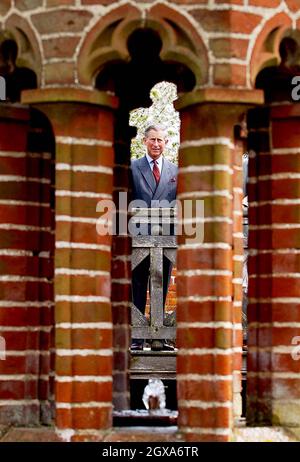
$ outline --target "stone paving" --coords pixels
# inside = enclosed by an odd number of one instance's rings
[[[105,442],[183,442],[177,432],[177,427],[149,427],[144,427],[116,428],[108,434],[104,439]],[[235,442],[300,442],[291,432],[282,428],[274,427],[255,427],[251,428],[242,425],[235,429],[233,440]],[[37,427],[33,428],[25,427],[12,427],[0,425],[0,442],[61,442],[56,434],[53,427]]]
[[[254,427],[252,428],[248,427],[243,428],[239,428],[235,429],[234,436],[234,441],[237,442],[300,442],[290,431],[280,428],[276,427]]]

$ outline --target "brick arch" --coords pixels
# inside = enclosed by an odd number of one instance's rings
[[[6,20],[4,24],[4,32],[1,34],[0,38],[4,39],[7,38],[11,38],[15,40],[19,49],[19,53],[17,61],[17,65],[27,67],[33,70],[37,75],[39,86],[41,82],[42,68],[42,60],[40,48],[37,36],[27,20],[23,17],[13,12]]]
[[[206,83],[208,75],[208,55],[203,41],[197,30],[188,19],[175,9],[159,2],[146,11],[146,15],[138,8],[129,4],[122,5],[110,12],[99,20],[87,35],[78,54],[78,79],[81,84],[90,86],[96,73],[103,65],[116,60],[127,60],[129,56],[126,44],[131,33],[138,28],[147,27],[159,33],[163,43],[161,55],[163,60],[172,60],[186,65],[194,74],[196,78],[196,86]]]
[[[89,32],[86,36],[79,52],[78,59],[78,79],[81,84],[90,85],[97,71],[104,64],[116,60],[122,60],[126,59],[128,53],[126,49],[126,44],[121,42],[117,43],[113,38],[117,25],[124,21],[133,20],[140,20],[142,15],[141,10],[129,4],[125,4],[114,9],[98,21]]]
[[[193,71],[196,78],[196,85],[201,85],[206,83],[208,78],[208,66],[209,68],[208,52],[203,40],[198,29],[194,27],[187,17],[173,7],[169,6],[162,2],[158,2],[151,7],[147,16],[147,21],[148,18],[158,22],[161,28],[160,31],[164,31],[164,28],[172,27],[172,35],[170,35],[170,43],[163,40],[163,48],[161,54],[162,60],[167,60],[171,59],[184,64]]]
[[[288,29],[289,30],[292,26],[292,19],[285,13],[279,13],[266,22],[266,23],[256,39],[251,56],[250,63],[250,71],[251,85],[254,86],[257,74],[264,68],[269,66],[279,64],[279,44]]]

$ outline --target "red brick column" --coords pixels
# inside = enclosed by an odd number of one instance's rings
[[[249,136],[250,157],[249,161],[249,299],[248,312],[249,332],[248,345],[247,414],[249,424],[273,424],[294,427],[299,435],[300,387],[300,373],[299,351],[300,301],[299,266],[300,259],[299,206],[300,166],[299,162],[300,148],[299,136],[300,118],[300,104],[287,104],[256,109],[250,112],[248,122],[250,131]]]
[[[0,110],[0,273],[0,335],[4,338],[6,345],[6,359],[0,362],[0,422],[6,424],[28,425],[51,422],[51,392],[50,341],[52,328],[53,298],[53,225],[51,213],[51,150],[51,131],[47,125],[36,124],[37,120],[28,107],[1,105]]]
[[[177,263],[177,343],[178,347],[177,376],[178,405],[179,413],[178,424],[187,441],[226,441],[230,439],[233,422],[232,402],[233,398],[233,376],[235,343],[233,339],[234,316],[233,307],[233,277],[242,277],[237,272],[233,273],[234,228],[233,223],[233,149],[233,126],[238,120],[239,115],[246,110],[248,104],[255,104],[261,94],[228,90],[203,90],[186,95],[179,103],[178,108],[181,112],[181,146],[179,164],[178,198],[182,200],[187,199],[204,199],[204,243],[188,242],[188,236],[184,234],[178,238],[179,245]]]
[[[113,126],[113,109],[116,105],[116,100],[100,93],[81,90],[50,89],[42,91],[29,91],[24,94],[24,101],[37,107],[47,115],[53,126],[56,139],[56,218],[55,291],[56,354],[56,426],[61,436],[67,440],[86,440],[101,439],[104,432],[112,426],[112,322],[110,296],[111,292],[111,235],[101,236],[96,233],[96,224],[100,214],[95,211],[99,200],[112,198],[113,174],[113,150],[112,146]]]

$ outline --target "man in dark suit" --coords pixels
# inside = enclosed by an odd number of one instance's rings
[[[166,200],[172,203],[176,198],[177,172],[177,166],[166,159],[163,155],[167,142],[166,132],[160,125],[151,125],[145,131],[144,141],[147,151],[146,155],[139,159],[133,160],[131,164],[133,183],[133,199],[143,200],[147,205],[147,207],[159,207],[159,201]],[[133,303],[144,315],[145,311],[150,264],[150,256],[148,256],[132,271],[132,283]],[[172,268],[170,260],[164,256],[163,261],[163,307],[165,304]],[[162,341],[156,340],[152,342],[152,349],[158,350],[165,349],[174,349]],[[133,339],[132,349],[143,349],[143,340]]]

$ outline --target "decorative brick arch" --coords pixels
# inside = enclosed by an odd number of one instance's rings
[[[36,73],[39,85],[40,85],[42,76],[42,58],[39,43],[36,35],[30,24],[23,16],[13,13],[7,19],[4,24],[4,32],[1,34],[0,38],[11,38],[15,40],[18,46],[19,50],[17,65],[27,67],[31,69]]]
[[[126,59],[128,53],[125,48],[125,43],[119,42],[118,44],[114,39],[114,46],[112,43],[117,26],[123,21],[129,20],[134,21],[141,17],[141,11],[137,8],[129,4],[118,7],[107,14],[98,21],[86,36],[78,55],[78,78],[79,82],[86,85],[90,85],[98,69],[105,63],[115,60],[122,59]],[[106,46],[102,45],[107,42]]]
[[[278,64],[279,62],[279,44],[288,29],[291,29],[292,25],[292,19],[285,13],[279,13],[266,22],[266,23],[256,40],[252,53],[250,63],[250,77],[252,86],[254,86],[257,74],[265,67]]]
[[[180,12],[174,8],[160,2],[153,5],[149,10],[147,18],[151,19],[160,24],[159,32],[171,27],[172,31],[172,35],[170,35],[170,42],[163,40],[163,48],[161,54],[163,60],[171,59],[184,64],[192,70],[196,78],[196,85],[201,85],[206,83],[208,78],[208,70],[209,64],[208,55],[208,51],[199,32],[189,20]]]
[[[197,85],[205,84],[208,76],[208,55],[203,41],[199,33],[190,21],[177,10],[162,3],[157,3],[144,12],[140,9],[130,4],[125,4],[111,11],[105,16],[101,18],[86,36],[78,55],[78,77],[79,83],[90,86],[96,73],[103,65],[116,60],[127,60],[129,56],[126,44],[131,33],[138,28],[146,27],[154,30],[160,35],[163,45],[161,56],[163,60],[172,60],[184,64],[194,73]]]

